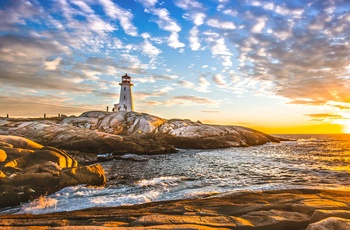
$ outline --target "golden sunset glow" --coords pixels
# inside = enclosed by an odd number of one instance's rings
[[[29,0],[24,4],[17,4],[9,0],[4,0],[0,6],[0,117],[28,117],[57,116],[57,114],[77,115],[90,110],[105,110],[119,102],[119,78],[127,73],[133,78],[133,97],[135,111],[147,113],[166,118],[180,118],[214,124],[247,126],[271,133],[350,133],[350,41],[349,5],[347,1],[288,1],[272,0],[268,2],[254,0],[236,1],[220,0],[210,1],[182,0],[168,1],[146,0],[124,1],[101,0],[97,1],[77,1],[65,0],[57,1]]]

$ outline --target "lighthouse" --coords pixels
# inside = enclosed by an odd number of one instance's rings
[[[115,112],[120,111],[133,111],[134,109],[132,94],[132,87],[133,85],[131,81],[131,77],[127,75],[127,72],[125,75],[120,78],[122,78],[122,82],[118,84],[121,86],[119,104],[114,104],[114,110]]]

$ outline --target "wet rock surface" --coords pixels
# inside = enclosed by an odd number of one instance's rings
[[[350,217],[350,191],[344,191],[295,189],[290,190],[243,192],[238,192],[198,199],[159,202],[130,206],[125,206],[113,208],[96,208],[78,211],[35,215],[21,214],[0,216],[0,227],[48,227],[56,229],[103,229],[107,228],[120,229],[284,229],[298,230],[305,229],[311,230],[318,229],[349,229]]]
[[[78,166],[78,162],[64,151],[55,147],[44,146],[23,137],[0,135],[0,153],[5,153],[6,157],[0,164],[0,207],[4,207],[18,205],[22,202],[44,195],[53,193],[65,187],[70,186],[84,184],[94,186],[102,186],[107,182],[102,167],[98,164],[86,166]]]

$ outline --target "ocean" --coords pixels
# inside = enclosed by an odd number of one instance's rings
[[[108,179],[106,187],[100,188],[77,186],[65,188],[51,195],[39,198],[30,202],[22,204],[21,207],[9,208],[1,211],[0,213],[30,213],[34,214],[76,210],[95,207],[110,207],[137,204],[156,201],[197,198],[222,193],[240,191],[288,189],[292,188],[335,189],[348,190],[350,186],[350,134],[341,134],[337,135],[275,135],[296,140],[277,143],[269,143],[264,145],[252,147],[240,147],[224,149],[200,150],[193,149],[187,150],[181,148],[177,154],[142,156],[126,155],[124,160],[115,160],[100,163],[104,169]],[[132,158],[138,161],[130,160]]]

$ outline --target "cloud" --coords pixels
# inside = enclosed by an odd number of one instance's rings
[[[176,0],[175,3],[175,5],[181,8],[186,10],[193,9],[202,9],[203,7],[203,5],[197,1],[193,0]]]
[[[195,90],[199,92],[209,92],[211,91],[207,88],[211,85],[210,84],[204,77],[200,77],[199,80],[199,82],[198,87],[195,87]]]
[[[227,87],[228,85],[226,81],[225,82],[225,77],[221,74],[216,74],[215,76],[214,74],[213,81],[216,83],[218,87],[223,88]]]
[[[211,38],[207,40],[212,43],[211,50],[211,51],[214,57],[218,57],[218,58],[222,59],[222,65],[226,67],[232,66],[231,56],[233,56],[233,54],[226,46],[224,38],[217,38],[215,39]]]
[[[322,113],[318,114],[305,114],[303,115],[311,118],[311,121],[319,122],[323,122],[335,120],[340,120],[349,119],[339,114],[327,113]]]
[[[168,45],[171,47],[175,49],[180,48],[185,46],[185,44],[179,41],[179,37],[178,33],[174,32],[172,32],[168,40]]]
[[[54,60],[46,62],[44,64],[46,70],[56,70],[62,59],[58,57],[59,58],[57,58]]]
[[[26,24],[26,19],[28,18],[32,18],[39,14],[42,8],[35,2],[31,2],[27,1],[24,3],[20,0],[13,0],[11,1],[7,1],[2,3],[3,8],[0,12],[0,30],[3,31],[18,31],[17,27],[12,26],[15,24],[24,25]]]
[[[216,110],[201,110],[201,112],[206,113],[220,113],[220,111]]]
[[[206,40],[211,46],[211,48],[210,49],[213,56],[213,57],[217,58],[222,59],[222,65],[226,67],[232,66],[231,56],[233,56],[233,54],[227,46],[226,47],[225,39],[222,37],[217,33],[209,31],[208,31],[203,34],[207,36]]]
[[[347,109],[350,102],[349,53],[350,18],[346,1],[315,1],[306,3],[301,1],[288,2],[269,1],[265,2],[254,0],[238,1],[233,6],[230,1],[222,0],[214,1],[209,4],[203,1],[193,0],[176,0],[174,4],[155,0],[138,0],[130,4],[108,0],[89,1],[77,0],[39,1],[10,0],[1,4],[0,13],[0,81],[3,88],[0,92],[22,90],[41,90],[79,94],[90,93],[107,96],[104,90],[117,87],[115,77],[127,72],[133,75],[133,80],[141,86],[148,83],[159,83],[174,88],[178,85],[183,89],[201,94],[216,90],[211,84],[221,87],[228,85],[232,93],[248,93],[258,95],[285,97],[291,104],[314,105],[325,105],[333,108],[337,111]],[[180,70],[189,66],[191,73],[185,78],[181,77]],[[176,49],[177,57],[172,51],[168,52],[169,47]],[[204,68],[212,73],[201,74]],[[96,92],[90,88],[99,88]]]
[[[59,54],[65,54],[69,53],[69,49],[66,47],[55,41],[50,40],[42,39],[35,37],[12,35],[5,35],[0,37],[0,42],[1,46],[0,53],[0,61],[12,63],[29,63],[40,60],[44,58]]]
[[[165,105],[182,105],[189,106],[194,104],[207,105],[215,105],[219,103],[219,102],[214,100],[202,97],[190,96],[173,96],[170,100],[165,102]]]
[[[177,24],[175,20],[171,18],[168,10],[164,8],[156,8],[155,5],[156,1],[140,0],[138,1],[148,10],[145,12],[149,12],[156,16],[157,16],[157,20],[155,20],[156,24],[160,27],[159,28],[164,30],[170,32],[170,35],[168,39],[168,45],[173,48],[175,49],[180,48],[185,46],[185,44],[179,41],[179,37],[178,32],[182,31],[181,30],[181,27]]]
[[[74,4],[75,5],[76,5],[84,12],[88,14],[94,14],[94,10],[92,10],[90,6],[87,5],[84,1],[80,0],[71,0],[70,2]]]
[[[350,45],[346,38],[350,33],[349,23],[345,19],[348,14],[340,10],[345,7],[344,3],[331,3],[295,4],[287,3],[279,6],[277,2],[272,3],[257,1],[247,1],[248,4],[254,6],[254,10],[247,12],[237,11],[237,17],[246,22],[247,27],[240,29],[239,33],[235,30],[227,33],[226,37],[238,50],[239,69],[236,75],[250,80],[241,86],[242,90],[257,91],[266,95],[276,95],[290,99],[291,103],[307,105],[327,105],[331,102],[350,102],[350,97],[348,93],[350,89],[349,79],[345,78],[349,75],[348,63],[350,55],[349,51]],[[249,23],[253,18],[257,18],[255,22]],[[225,48],[216,50],[225,52]],[[326,10],[330,7],[335,7],[335,9]],[[297,20],[302,16],[305,20]]]
[[[141,45],[141,52],[146,55],[150,57],[154,57],[159,55],[162,51],[156,47],[151,44],[146,38],[145,40]]]
[[[254,33],[262,33],[262,32],[265,27],[265,23],[266,25],[267,18],[263,17],[262,18],[258,18],[257,21],[257,22],[252,28],[251,32]]]
[[[198,78],[198,83],[196,84],[192,82],[185,80],[176,81],[178,82],[176,83],[183,87],[188,89],[192,89],[198,92],[210,92],[209,88],[210,84],[210,82],[206,80],[206,78],[202,76]]]
[[[350,110],[350,104],[349,106],[337,105],[334,105],[332,106],[340,109],[343,110]]]
[[[180,8],[188,12],[186,12],[183,17],[186,18],[190,18],[195,25],[198,26],[203,24],[206,16],[203,11],[204,11],[204,6],[200,3],[198,1],[192,0],[177,0],[176,2],[175,0],[175,5]]]
[[[137,36],[137,29],[133,24],[132,22],[133,16],[131,12],[124,9],[115,4],[110,0],[99,0],[99,1],[102,5],[105,12],[109,17],[113,19],[117,19],[120,23],[121,27],[122,27],[126,34],[133,36]]]
[[[193,50],[198,50],[201,46],[200,42],[199,41],[199,36],[198,38],[199,31],[197,27],[193,27],[190,31],[189,34],[190,32],[189,40],[190,44],[190,48]]]
[[[314,118],[327,118],[336,119],[341,118],[341,115],[328,113],[322,113],[320,114],[303,114],[306,116]]]
[[[204,22],[205,17],[206,19],[206,15],[203,13],[194,13],[192,14],[191,15],[192,19],[193,17],[193,23],[197,26],[202,25]]]
[[[209,26],[221,29],[228,30],[232,30],[236,28],[235,24],[233,22],[229,21],[220,21],[217,19],[209,19],[207,22],[207,23]]]
[[[195,88],[195,84],[189,81],[183,80],[176,82],[181,86],[185,88],[192,89],[193,89]]]
[[[115,26],[114,28],[110,23],[107,23],[102,20],[98,17],[94,15],[90,15],[87,19],[88,23],[88,28],[92,30],[92,31],[99,32],[110,32],[116,30]]]

